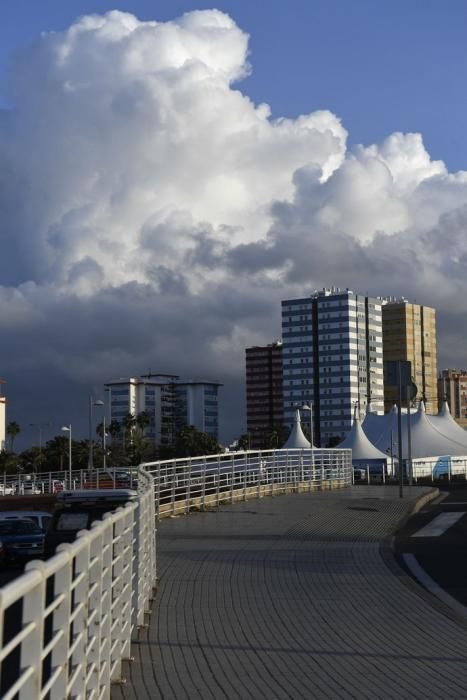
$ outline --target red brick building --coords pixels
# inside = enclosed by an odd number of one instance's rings
[[[247,430],[250,449],[266,449],[277,446],[281,447],[283,435],[283,405],[282,382],[282,342],[277,342],[264,346],[251,347],[246,349],[246,390]],[[280,444],[274,445],[275,440]]]

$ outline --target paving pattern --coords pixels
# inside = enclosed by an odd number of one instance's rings
[[[467,699],[467,625],[422,594],[388,556],[381,544],[427,489],[414,489],[401,501],[395,488],[358,487],[341,491],[273,497],[220,508],[219,512],[199,513],[160,522],[158,559],[160,584],[150,624],[133,647],[134,661],[126,667],[127,684],[113,688],[112,700],[245,699],[348,699]]]

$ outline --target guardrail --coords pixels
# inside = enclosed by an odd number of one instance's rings
[[[315,449],[272,450],[236,452],[200,457],[153,462],[142,465],[154,478],[156,498],[156,516],[161,517],[188,512],[195,509],[201,510],[227,503],[286,492],[314,490],[346,486],[352,484],[352,462],[350,449]]]
[[[140,468],[138,472],[138,500],[105,515],[102,521],[95,522],[89,530],[81,531],[73,543],[60,545],[55,555],[46,561],[33,561],[26,565],[25,573],[0,590],[0,690],[3,700],[30,700],[34,699],[61,700],[68,698],[110,698],[110,683],[121,679],[121,661],[130,657],[131,638],[149,611],[150,600],[156,579],[154,488],[152,477]]]

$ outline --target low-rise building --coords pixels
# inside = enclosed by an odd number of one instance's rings
[[[441,409],[442,403],[444,399],[448,402],[451,414],[458,424],[465,429],[467,428],[467,370],[459,369],[445,369],[440,374],[438,380],[438,386],[439,408]]]

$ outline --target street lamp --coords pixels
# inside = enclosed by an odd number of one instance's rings
[[[305,403],[301,406],[302,410],[306,410],[310,411],[310,446],[312,450],[314,446],[313,443],[313,408],[311,400],[309,404],[305,404]]]
[[[67,426],[62,426],[61,430],[69,433],[69,484],[70,490],[72,487],[72,427],[71,423]]]

